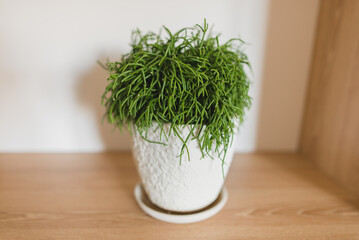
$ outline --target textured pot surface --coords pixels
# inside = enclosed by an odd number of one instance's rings
[[[222,172],[222,161],[214,152],[213,159],[208,156],[201,158],[202,154],[197,141],[193,140],[187,144],[190,156],[190,161],[188,161],[187,153],[183,154],[181,164],[178,156],[182,147],[182,143],[180,139],[172,134],[168,139],[168,146],[146,142],[135,130],[133,137],[134,143],[133,152],[137,169],[140,175],[141,181],[145,191],[152,202],[161,208],[173,211],[192,211],[204,208],[216,200],[223,186],[224,180]],[[226,176],[232,160],[234,149],[234,143],[228,150],[223,168],[224,176]],[[147,139],[153,141],[159,141],[164,142],[164,137],[160,138],[160,129],[154,132],[155,126],[148,130]],[[186,138],[189,132],[189,128],[183,128],[182,133],[182,138]],[[165,125],[165,130],[169,131],[169,125]]]

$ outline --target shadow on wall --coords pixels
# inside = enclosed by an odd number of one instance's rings
[[[96,121],[96,126],[100,139],[102,143],[102,151],[119,151],[131,149],[132,145],[132,139],[130,134],[125,128],[122,132],[117,129],[115,129],[113,125],[109,124],[106,119],[103,119],[105,111],[105,107],[101,103],[101,98],[107,83],[108,74],[106,70],[99,66],[98,64],[94,63],[90,69],[80,76],[78,83],[76,87],[76,95],[78,96],[80,104],[89,110],[93,114]]]
[[[302,116],[306,93],[306,86],[309,73],[311,57],[311,51],[314,37],[319,1],[296,1],[298,2],[274,0],[276,1],[271,1],[268,14],[266,40],[263,62],[262,84],[261,88],[256,143],[256,148],[262,151],[296,151],[298,145],[300,134]]]

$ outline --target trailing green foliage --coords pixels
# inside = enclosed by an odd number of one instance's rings
[[[248,65],[247,57],[240,49],[243,43],[241,39],[232,39],[223,44],[219,44],[219,35],[208,34],[208,25],[205,20],[203,26],[197,25],[192,28],[184,28],[174,34],[167,27],[163,27],[168,37],[164,38],[159,34],[150,32],[144,35],[138,30],[133,32],[132,51],[122,57],[121,62],[107,62],[105,67],[109,73],[108,84],[102,98],[102,102],[106,107],[106,114],[108,121],[121,129],[125,125],[130,127],[133,123],[137,130],[145,140],[152,141],[146,138],[147,129],[157,122],[159,131],[167,137],[162,125],[167,123],[171,124],[170,132],[181,139],[183,145],[180,156],[188,152],[187,143],[194,139],[198,140],[203,156],[207,154],[211,155],[214,150],[223,161],[238,124],[243,121],[244,112],[250,105],[252,99],[248,96],[249,82],[243,66]],[[181,138],[180,131],[183,126],[189,126],[190,134],[185,138]]]

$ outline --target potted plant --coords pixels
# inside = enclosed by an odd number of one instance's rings
[[[154,205],[166,211],[191,213],[204,209],[216,200],[222,189],[225,178],[233,156],[233,137],[239,125],[243,120],[245,109],[250,106],[251,100],[248,94],[249,81],[244,68],[249,65],[246,55],[240,50],[243,43],[240,39],[232,39],[222,44],[219,41],[219,35],[214,35],[208,32],[208,25],[205,20],[203,25],[197,25],[192,28],[184,28],[174,33],[164,26],[165,37],[151,32],[143,35],[139,30],[132,32],[132,51],[122,57],[121,61],[107,62],[104,67],[109,71],[108,83],[102,98],[103,103],[106,107],[106,114],[108,121],[121,129],[126,125],[135,140],[133,150],[136,166],[140,176],[143,190]]]

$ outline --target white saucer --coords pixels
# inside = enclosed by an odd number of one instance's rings
[[[134,192],[135,198],[137,202],[141,209],[149,215],[156,219],[167,222],[180,224],[187,223],[192,223],[201,221],[209,218],[213,216],[221,210],[224,206],[227,201],[228,197],[228,192],[224,186],[222,190],[218,197],[213,203],[206,207],[197,211],[187,212],[175,212],[162,209],[150,202],[147,196],[140,183],[135,186]]]

